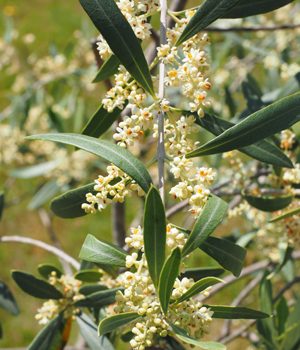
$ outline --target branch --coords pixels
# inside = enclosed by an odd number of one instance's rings
[[[28,237],[19,236],[15,235],[16,236],[0,236],[0,242],[4,243],[11,242],[15,242],[27,244],[39,247],[40,248],[52,253],[58,257],[62,259],[75,268],[73,269],[79,270],[80,266],[79,262],[78,262],[73,258],[61,250],[46,243],[39,240],[38,240]]]
[[[266,259],[266,260],[261,261],[253,264],[244,268],[241,273],[239,277],[236,277],[232,275],[229,275],[224,278],[224,283],[222,284],[217,285],[213,287],[208,298],[214,295],[224,288],[230,285],[236,281],[259,271],[264,270],[271,266],[272,265],[270,261]],[[292,254],[292,259],[296,260],[300,260],[300,249]]]
[[[245,286],[239,294],[233,301],[231,304],[231,306],[235,307],[239,305],[256,287],[259,284],[263,277],[263,274],[258,274],[250,283]],[[221,335],[221,339],[229,335],[230,333],[232,321],[233,320],[229,319],[224,321],[223,330],[222,328]]]
[[[164,203],[165,192],[164,194],[164,169],[165,157],[164,134],[164,113],[161,109],[158,115],[158,138],[157,153],[158,169],[158,173],[159,189],[161,197]],[[160,45],[163,45],[167,43],[167,0],[160,0],[161,11],[160,18]],[[158,96],[161,101],[164,97],[165,91],[165,86],[164,82],[165,76],[165,64],[161,61],[159,64],[159,83]]]

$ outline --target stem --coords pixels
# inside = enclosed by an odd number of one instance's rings
[[[58,257],[62,259],[68,263],[72,266],[77,270],[79,270],[80,266],[80,264],[73,258],[61,250],[55,247],[43,242],[39,240],[33,239],[29,237],[17,236],[18,235],[14,236],[0,236],[0,242],[4,243],[9,242],[15,242],[27,244],[36,246],[41,248],[47,251],[52,253]]]
[[[164,165],[165,157],[164,134],[164,113],[161,109],[158,115],[158,145],[157,150],[158,170],[159,186],[159,190],[161,197],[164,203],[165,194],[164,187]],[[160,44],[163,45],[167,43],[167,38],[166,34],[167,30],[167,0],[160,0],[161,9],[160,22]],[[159,67],[159,87],[158,96],[161,101],[164,98],[165,90],[164,80],[165,76],[165,64],[162,62],[160,62]]]

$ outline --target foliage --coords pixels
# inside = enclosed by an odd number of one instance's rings
[[[166,0],[125,1],[105,0],[80,0],[81,6],[100,34],[91,46],[83,33],[77,33],[78,43],[65,56],[54,51],[44,58],[28,57],[29,74],[24,74],[20,62],[13,61],[17,55],[9,20],[0,47],[0,65],[7,78],[11,97],[0,118],[1,171],[0,214],[4,221],[14,203],[11,196],[14,181],[38,183],[31,192],[28,207],[38,213],[55,247],[40,241],[13,235],[0,237],[0,242],[26,242],[54,253],[59,258],[61,268],[48,263],[37,266],[40,279],[27,272],[12,270],[12,279],[22,291],[35,298],[45,300],[34,317],[42,327],[27,349],[62,349],[73,341],[71,333],[75,321],[88,349],[119,349],[121,343],[134,350],[157,349],[188,349],[191,345],[201,349],[227,349],[226,344],[256,326],[256,336],[246,337],[253,348],[296,350],[299,346],[299,296],[286,293],[300,282],[295,270],[299,256],[300,228],[299,77],[300,67],[296,61],[299,32],[290,30],[285,43],[276,25],[288,25],[290,11],[300,10],[296,1],[227,1],[205,0],[195,7],[188,2],[187,9],[171,9]],[[54,228],[52,215],[65,219],[91,220],[92,213],[101,219],[78,249],[78,262],[62,250]],[[80,90],[93,91],[98,98],[98,85],[103,82],[108,89],[96,111],[89,119],[85,117],[90,96],[81,96]],[[0,282],[0,307],[14,315],[20,313],[16,301],[6,283]],[[115,242],[109,242],[103,235],[101,217],[108,206],[112,206]],[[234,300],[233,290],[227,297],[222,290],[247,276],[251,278]],[[125,210],[130,195],[135,216],[127,235]],[[250,324],[236,330],[230,320],[249,320]],[[226,29],[221,25],[231,26],[231,18],[235,18],[240,28]],[[223,328],[215,332],[216,319],[226,320]],[[259,283],[259,298],[253,298],[253,291]],[[25,41],[28,45],[35,38],[29,35]],[[218,32],[209,37],[205,30]],[[10,8],[6,6],[6,16],[10,18]],[[275,28],[265,30],[265,22]],[[70,223],[68,235],[73,235]]]

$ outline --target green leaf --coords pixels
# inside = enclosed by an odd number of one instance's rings
[[[55,169],[61,162],[60,158],[55,160],[46,162],[31,166],[21,168],[10,171],[10,175],[17,178],[26,179],[32,178],[44,175]]]
[[[240,1],[238,0],[206,0],[199,8],[195,14],[185,28],[183,32],[179,38],[176,44],[178,46],[199,32],[204,29],[213,22],[219,18],[223,16],[234,6]]]
[[[43,185],[35,194],[28,205],[28,209],[33,210],[37,209],[44,205],[47,201],[54,197],[59,192],[61,188],[57,182],[56,180],[51,180]]]
[[[281,167],[294,168],[293,164],[280,148],[270,142],[262,140],[258,142],[246,147],[240,148],[238,150],[243,153],[253,158],[268,164],[276,165]],[[213,134],[217,136],[224,132],[226,130],[234,126],[235,124],[225,120],[212,115],[206,113],[204,117],[200,118],[196,113],[192,113],[196,119],[196,123]],[[184,113],[188,115],[188,112]]]
[[[82,286],[79,290],[80,294],[82,294],[86,296],[100,291],[106,290],[109,288],[104,285],[98,284],[94,284],[92,285],[88,285]]]
[[[299,214],[300,212],[300,207],[287,211],[280,215],[276,217],[269,221],[272,222],[276,222],[292,216],[295,215]]]
[[[2,191],[0,191],[0,221],[2,217],[5,204],[5,199],[4,192]]]
[[[159,280],[158,292],[160,301],[161,307],[165,315],[167,313],[171,295],[175,281],[179,274],[180,265],[181,261],[181,253],[179,248],[176,248],[165,262],[162,269]]]
[[[145,254],[148,265],[150,275],[155,286],[157,287],[159,282],[159,278],[165,259],[166,231],[166,222],[165,211],[163,203],[159,193],[155,187],[151,186],[146,198],[145,206],[144,219],[144,244]]]
[[[295,0],[253,0],[250,2],[246,0],[240,0],[238,4],[228,12],[221,17],[226,18],[242,18],[246,17],[265,13],[273,11],[290,3]]]
[[[65,339],[65,331],[69,324],[61,314],[47,324],[38,334],[34,339],[30,345],[29,344],[28,350],[54,350],[63,349],[67,339]]]
[[[268,212],[272,212],[286,208],[292,201],[294,197],[292,196],[286,196],[282,197],[274,196],[265,196],[259,197],[247,195],[243,196],[250,205],[262,211]]]
[[[299,318],[300,310],[300,299],[297,299],[295,304],[292,309],[286,323],[285,331],[285,335],[280,348],[282,350],[297,350],[300,340],[300,322]]]
[[[51,203],[51,209],[54,214],[62,218],[73,218],[80,217],[86,215],[86,213],[81,207],[84,202],[86,202],[86,194],[91,193],[96,194],[96,191],[94,189],[95,183],[91,183],[84,186],[74,189],[70,190],[59,196],[53,199]]]
[[[62,293],[55,288],[55,287],[48,283],[33,276],[33,275],[19,271],[13,271],[12,276],[14,280],[20,288],[26,293],[37,298],[44,299],[59,299],[63,298]]]
[[[117,108],[116,108],[111,112],[109,112],[101,105],[95,113],[89,120],[82,131],[82,134],[90,136],[97,138],[104,134],[110,127],[118,118],[120,116],[121,110]]]
[[[115,301],[116,292],[120,290],[120,288],[116,288],[112,289],[109,289],[96,292],[88,295],[83,299],[77,301],[74,305],[81,307],[101,307],[109,305],[115,303],[116,299]]]
[[[223,220],[228,208],[228,204],[218,197],[213,196],[208,199],[203,210],[195,223],[186,243],[182,251],[182,255],[185,256],[189,254],[201,245]]]
[[[81,249],[79,256],[81,259],[92,262],[101,264],[121,267],[125,267],[126,258],[127,254],[124,250],[111,244],[107,242],[101,241],[97,239],[92,235],[88,234]]]
[[[270,280],[265,277],[261,282],[260,286],[259,295],[260,306],[263,311],[272,314],[273,309],[272,292],[272,286]],[[263,320],[259,320],[257,323],[257,328],[267,346],[267,347],[272,346],[272,348],[277,348],[276,344],[274,344],[275,340],[276,332],[274,325],[273,318]]]
[[[226,346],[220,343],[207,341],[200,341],[193,338],[189,336],[185,330],[173,324],[171,326],[176,337],[180,340],[191,345],[193,345],[200,348],[204,350],[226,350]]]
[[[210,305],[205,305],[205,306],[215,313],[211,316],[214,318],[223,319],[262,319],[267,318],[270,316],[269,315],[263,312],[247,308],[241,307],[222,306]]]
[[[204,267],[202,268],[189,268],[185,270],[186,271],[181,274],[181,277],[191,278],[197,281],[203,278],[208,277],[217,277],[221,275],[225,272],[225,270],[221,268],[208,267]]]
[[[57,142],[72,145],[91,153],[101,157],[110,162],[122,170],[132,178],[146,193],[149,190],[152,180],[143,163],[136,158],[128,151],[119,146],[107,141],[95,139],[95,138],[84,135],[76,134],[64,134],[41,134],[28,137],[28,139],[37,139]]]
[[[276,324],[278,332],[279,335],[283,334],[285,329],[285,325],[288,317],[289,315],[289,310],[288,305],[286,300],[282,295],[276,304]]]
[[[128,71],[143,88],[152,95],[154,95],[152,80],[148,66],[140,44],[131,27],[119,9],[114,0],[79,0],[82,6],[96,27],[107,42],[113,52]]]
[[[16,301],[12,293],[9,288],[4,282],[0,281],[0,308],[1,308],[5,310],[14,315],[18,315],[19,313],[19,309]]]
[[[213,277],[206,277],[196,282],[187,292],[183,294],[180,298],[176,299],[175,304],[180,303],[183,301],[187,300],[203,291],[209,287],[218,283],[224,282],[221,279]]]
[[[99,337],[97,333],[97,327],[93,322],[87,315],[83,314],[79,315],[81,316],[76,317],[76,320],[78,324],[80,332],[85,341],[88,345],[90,350],[114,350],[114,348],[110,342],[107,337],[103,336]]]
[[[106,318],[101,321],[99,325],[98,331],[99,335],[103,335],[111,332],[116,330],[118,328],[126,325],[131,322],[136,320],[141,317],[139,314],[132,312],[128,312],[130,313],[125,313],[112,316]]]
[[[188,153],[188,157],[193,157],[203,155],[208,155],[218,153],[226,152],[253,144],[282,130],[290,127],[295,123],[300,120],[299,110],[300,106],[300,93],[295,94],[284,98],[250,115],[234,126],[228,129],[218,136],[192,152]]]
[[[117,73],[119,65],[120,65],[120,61],[115,55],[111,55],[101,66],[92,82],[95,83],[101,82],[101,81],[109,79],[110,77],[116,73]]]
[[[57,277],[61,277],[62,273],[58,268],[52,265],[48,264],[40,264],[37,269],[41,276],[47,279],[50,277],[52,272],[55,272]]]
[[[206,241],[201,244],[199,248],[215,260],[224,268],[232,272],[234,276],[238,277],[240,274],[243,267],[244,261],[246,254],[246,250],[239,246],[228,240],[214,237],[208,237]]]
[[[82,270],[78,272],[74,275],[75,278],[84,282],[99,282],[101,277],[102,277],[102,273],[96,270],[90,269],[88,270]]]

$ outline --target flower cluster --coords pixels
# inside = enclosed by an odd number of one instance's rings
[[[84,295],[80,294],[79,290],[81,286],[82,282],[69,275],[61,275],[59,278],[54,270],[49,277],[49,283],[58,289],[63,294],[63,298],[58,300],[53,300],[51,299],[45,302],[44,303],[41,308],[38,309],[38,312],[35,317],[38,320],[39,324],[45,325],[54,318],[61,312],[63,312],[65,318],[69,318],[78,314],[79,310],[76,306],[73,305],[75,302],[84,298]]]
[[[126,238],[126,243],[136,251],[126,257],[126,266],[129,270],[119,276],[118,281],[125,291],[118,291],[116,296],[117,304],[114,309],[115,313],[134,312],[138,313],[141,317],[134,325],[131,331],[134,335],[130,342],[130,344],[133,350],[142,350],[155,344],[161,337],[165,337],[173,332],[169,324],[172,323],[183,328],[193,336],[200,338],[208,331],[208,327],[212,320],[212,312],[208,309],[198,300],[192,299],[178,303],[174,303],[170,305],[167,315],[163,314],[157,294],[149,273],[145,256],[143,252],[143,233],[141,227],[131,229],[131,235]],[[187,278],[176,279],[172,293],[172,299],[176,300],[184,294],[187,290],[193,286],[195,280]],[[186,238],[184,233],[179,232],[179,230],[168,225],[167,230],[167,243],[169,247],[183,246]],[[202,296],[208,296],[209,290],[202,291]]]
[[[178,21],[173,29],[168,29],[167,35],[168,39],[166,44],[158,48],[158,58],[163,62],[167,64],[167,75],[165,80],[166,86],[175,87],[179,87],[184,97],[188,98],[189,104],[189,110],[192,112],[197,112],[200,117],[204,115],[203,107],[207,107],[210,106],[210,102],[207,98],[207,93],[211,88],[211,84],[206,75],[209,65],[205,48],[209,41],[207,34],[197,34],[190,39],[184,42],[180,49],[175,46],[176,42],[186,25],[194,14],[194,11],[185,11],[186,16]]]
[[[215,173],[212,168],[203,167],[198,167],[195,161],[187,158],[185,156],[188,152],[192,151],[197,143],[191,138],[190,134],[197,131],[198,127],[195,123],[195,118],[192,114],[191,116],[182,116],[176,121],[172,123],[170,119],[166,119],[165,124],[165,140],[166,152],[170,159],[170,171],[178,182],[175,186],[171,188],[170,193],[175,199],[183,200],[188,199],[191,208],[190,210],[195,216],[199,215],[210,194],[209,187],[215,179]],[[157,125],[155,125],[155,131],[154,136],[157,137]]]
[[[144,196],[144,191],[130,177],[121,170],[115,166],[112,165],[107,167],[108,176],[104,176],[100,175],[95,181],[94,192],[96,193],[94,194],[90,192],[86,194],[86,201],[88,202],[82,204],[82,209],[89,213],[94,213],[98,210],[99,212],[106,208],[107,205],[113,202],[118,202],[122,203],[125,197],[135,192],[140,196]]]

